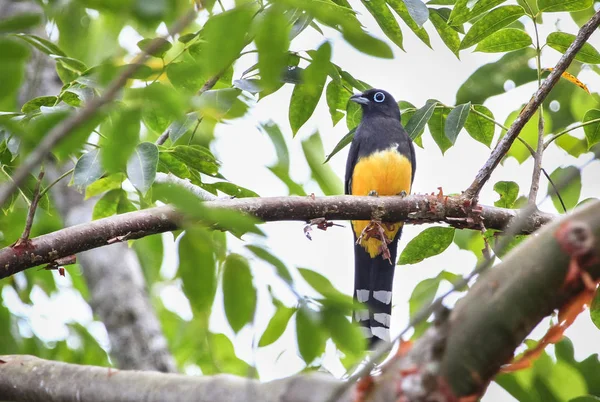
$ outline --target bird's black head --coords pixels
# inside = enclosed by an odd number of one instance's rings
[[[355,102],[361,105],[363,112],[363,116],[373,116],[378,115],[400,119],[400,113],[398,105],[392,95],[385,91],[380,89],[370,89],[362,93],[354,95],[350,97],[350,100]]]

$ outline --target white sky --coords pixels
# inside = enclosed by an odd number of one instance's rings
[[[293,140],[287,117],[292,85],[286,85],[283,89],[258,103],[246,117],[217,127],[217,137],[212,149],[223,165],[222,172],[232,182],[254,190],[262,196],[287,196],[287,187],[265,167],[275,162],[275,152],[269,138],[257,129],[259,123],[274,119],[287,138],[290,151],[292,178],[305,185],[307,193],[322,194],[316,183],[310,181],[310,173],[302,152],[301,141],[319,129],[327,154],[347,132],[344,120],[333,128],[324,96],[313,116]],[[431,97],[453,106],[458,87],[481,65],[498,59],[500,55],[462,51],[460,61],[444,46],[431,24],[426,22],[433,50],[426,47],[406,26],[402,24],[406,54],[393,45],[394,60],[377,59],[360,53],[344,42],[335,31],[325,30],[333,45],[333,60],[358,78],[392,93],[397,100],[406,100],[420,107]],[[325,232],[314,230],[312,242],[305,239],[302,222],[265,224],[262,228],[268,235],[267,239],[247,238],[247,242],[264,243],[289,266],[306,267],[322,273],[340,290],[351,295],[353,283],[353,251],[350,228],[333,228]],[[252,259],[255,284],[260,289],[255,328],[246,327],[235,337],[227,324],[222,307],[222,295],[218,293],[211,320],[211,330],[224,333],[233,338],[238,356],[257,365],[261,379],[265,381],[291,375],[305,366],[296,353],[295,330],[292,320],[283,337],[273,345],[259,349],[252,348],[252,336],[259,338],[273,312],[266,290],[267,284],[275,284],[278,297],[292,306],[295,300],[278,281],[271,268],[258,260]],[[477,171],[489,156],[490,150],[462,132],[455,145],[443,156],[427,131],[424,135],[424,149],[417,148],[417,168],[413,193],[431,193],[441,186],[445,193],[458,192],[468,187]],[[434,277],[443,269],[458,274],[467,274],[476,264],[472,253],[460,250],[453,244],[441,255],[427,259],[416,265],[398,266],[395,277],[392,337],[405,327],[408,321],[408,300],[415,285],[425,278]],[[42,291],[32,297],[35,307],[24,309],[9,290],[3,292],[3,299],[10,308],[30,317],[34,331],[56,339],[66,335],[60,322],[74,320],[86,324],[92,323],[92,315],[72,292],[65,288],[49,302]],[[532,168],[531,158],[521,166],[513,158],[497,169],[481,194],[481,204],[492,204],[498,198],[491,188],[499,180],[516,180],[525,196],[529,188]],[[585,312],[566,333],[574,341],[576,358],[581,359],[600,351],[599,333]],[[499,122],[503,122],[508,114],[527,101],[535,90],[534,82],[485,101]],[[583,155],[577,160],[556,147],[550,147],[544,157],[544,166],[549,173],[559,166],[582,165],[592,154]],[[594,161],[583,172],[583,188],[581,198],[600,197],[600,162]],[[556,28],[573,33],[578,29],[567,14],[545,14],[540,34],[542,40]],[[159,290],[166,305],[188,318],[191,314],[183,295],[174,287]],[[323,37],[310,28],[293,42],[292,50],[311,49],[323,41]],[[169,277],[177,265],[177,258],[171,234],[167,234],[165,244],[169,251],[162,271]],[[370,32],[381,38],[385,38],[372,18],[358,1],[350,1],[362,15],[361,20]],[[600,77],[592,71],[584,71],[580,76],[592,92],[600,92]],[[483,401],[505,401],[513,398],[493,383]],[[400,250],[415,236],[427,226],[406,225],[400,243]],[[331,159],[330,165],[343,180],[347,149]],[[330,344],[324,366],[338,376],[343,374],[343,368],[332,355]],[[553,67],[560,55],[547,47],[543,52],[542,67]],[[230,250],[252,257],[242,248],[245,243],[230,236]],[[122,41],[135,50],[136,34],[129,29]],[[255,61],[249,56],[237,65],[235,77]],[[548,325],[544,321],[531,337],[542,337]],[[596,32],[589,42],[600,49],[600,32]],[[101,324],[93,323],[94,332],[106,340]],[[548,199],[540,206],[544,211],[556,212]],[[312,292],[297,274],[300,292]],[[545,195],[546,181],[542,177],[539,200]],[[58,283],[68,286],[69,279],[56,277]],[[582,129],[570,134],[582,136]],[[528,20],[523,20],[529,30]]]

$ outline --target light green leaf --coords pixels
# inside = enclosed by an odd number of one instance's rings
[[[321,96],[324,86],[330,64],[331,50],[331,46],[329,42],[324,42],[313,55],[312,63],[304,70],[302,83],[296,85],[292,93],[289,109],[289,120],[294,136],[313,113]]]
[[[354,128],[348,132],[336,145],[329,155],[328,154],[324,162],[322,163],[327,163],[333,156],[352,142],[356,129]]]
[[[403,50],[403,36],[399,25],[395,18],[388,7],[385,0],[361,0],[362,3],[375,19],[378,25],[390,40],[396,44],[399,48]]]
[[[169,137],[172,143],[175,143],[179,139],[198,122],[198,118],[196,113],[189,113],[181,120],[174,121],[168,128],[169,132]]]
[[[463,39],[460,45],[460,49],[465,49],[474,45],[500,29],[509,25],[525,14],[523,7],[516,5],[511,6],[505,6],[499,7],[491,11],[478,21],[474,23]]]
[[[48,40],[32,34],[19,33],[15,35],[17,37],[27,42],[42,52],[48,55],[55,55],[62,56],[66,57],[67,56],[57,45],[52,42]]]
[[[98,180],[87,186],[86,191],[85,199],[96,196],[103,193],[114,189],[121,188],[122,183],[125,179],[125,175],[122,173],[116,173],[105,177]]]
[[[583,121],[584,123],[592,121],[597,121],[584,126],[584,132],[587,140],[588,148],[589,150],[596,144],[600,142],[600,110],[596,109],[592,109],[587,111],[584,117]]]
[[[212,238],[206,230],[196,229],[191,230],[187,229],[179,242],[179,266],[177,274],[182,280],[183,286],[183,290],[191,304],[194,313],[206,313],[210,311],[212,306],[216,291],[217,285],[215,259],[212,248]]]
[[[234,332],[237,333],[247,324],[253,321],[257,299],[256,290],[252,283],[253,279],[249,264],[245,257],[232,253],[227,256],[223,266],[223,287],[224,307],[227,318]]]
[[[451,109],[446,107],[439,107],[435,109],[433,114],[427,124],[433,138],[443,154],[453,145],[451,141],[446,137],[445,132],[446,132],[445,127],[449,113],[450,113]]]
[[[454,6],[448,20],[448,25],[459,25],[467,22],[475,18],[496,6],[505,2],[507,0],[479,0],[475,2],[473,7],[468,7],[474,3],[467,0],[458,0]]]
[[[190,168],[194,169],[202,173],[207,174],[212,176],[216,176],[218,172],[219,164],[208,149],[199,145],[180,145],[161,151],[169,153],[184,163]]]
[[[429,35],[426,30],[422,26],[422,24],[429,19],[429,9],[423,4],[421,0],[387,0],[388,4],[417,36],[420,39],[428,46],[431,47]],[[406,6],[410,4],[410,8]]]
[[[421,135],[423,131],[425,126],[433,114],[438,101],[431,99],[426,102],[424,106],[416,111],[408,122],[405,128],[410,138],[414,140]]]
[[[277,309],[275,313],[271,318],[259,341],[258,346],[263,347],[270,345],[279,339],[283,334],[287,326],[289,321],[296,311],[296,308],[290,308],[280,305]]]
[[[362,332],[358,326],[352,324],[345,316],[343,311],[328,306],[323,312],[323,324],[329,331],[334,342],[342,352],[357,355],[361,354],[365,349],[366,340]]]
[[[418,26],[422,26],[429,18],[429,10],[421,0],[403,0],[404,3],[410,15],[414,21]]]
[[[464,104],[456,106],[455,108],[450,111],[446,120],[444,131],[446,138],[448,138],[452,144],[455,144],[458,135],[464,126],[468,117],[470,111],[471,103],[469,102]]]
[[[546,41],[547,45],[564,54],[576,37],[576,35],[563,32],[554,32],[549,34]],[[575,59],[585,63],[596,64],[600,64],[600,53],[589,43],[584,43],[583,47],[578,52],[575,56]]]
[[[303,278],[312,288],[325,297],[331,299],[335,299],[344,301],[349,301],[350,305],[353,305],[350,297],[342,293],[334,287],[332,283],[326,277],[319,273],[315,271],[309,269],[303,268],[297,268]]]
[[[127,198],[127,194],[124,190],[120,189],[121,188],[112,190],[107,193],[99,200],[96,203],[93,210],[92,219],[95,220],[105,218],[117,214],[117,209],[122,197]]]
[[[600,402],[600,398],[596,396],[590,395],[585,395],[587,396],[582,396],[574,398],[575,399],[570,399],[569,402]]]
[[[4,33],[20,31],[24,31],[34,27],[38,25],[42,22],[42,15],[38,13],[28,12],[24,12],[12,15],[6,18],[0,19],[0,33]]]
[[[597,328],[600,329],[600,290],[596,290],[596,292],[594,298],[590,307],[590,316],[592,321]]]
[[[582,154],[588,152],[587,138],[581,139],[574,137],[567,133],[562,135],[553,142],[559,147],[565,151],[570,155],[577,158]]]
[[[440,36],[442,40],[451,51],[458,57],[458,53],[461,44],[458,33],[452,28],[448,25],[446,20],[442,14],[438,10],[434,9],[430,9],[430,19],[435,28]]]
[[[492,34],[478,43],[478,44],[474,51],[484,52],[488,53],[505,52],[516,50],[532,45],[532,39],[525,31],[514,28],[504,28]]]
[[[337,195],[343,193],[343,186],[341,181],[329,165],[323,164],[323,160],[325,159],[321,137],[318,132],[317,132],[302,142],[302,148],[306,159],[311,169],[311,175],[319,185],[319,186],[325,195]]]
[[[540,11],[545,12],[551,12],[570,11],[570,12],[583,10],[589,8],[593,6],[594,0],[538,0],[537,3]]]
[[[303,306],[296,312],[296,335],[299,353],[306,364],[311,364],[314,360],[325,352],[326,337],[321,328],[319,314],[305,306]]]
[[[351,93],[344,88],[341,81],[332,80],[327,86],[326,91],[326,98],[329,110],[332,120],[334,127],[339,121],[345,114],[341,111],[345,111]]]
[[[538,112],[536,112],[520,132],[519,137],[535,150],[537,149],[538,131]],[[507,154],[507,157],[513,157],[521,164],[531,157],[530,151],[519,141],[515,141],[511,146]],[[508,116],[504,124],[505,127],[510,127],[514,121],[520,114],[520,110],[516,110]],[[551,123],[550,116],[544,114],[546,125],[546,130],[550,131]],[[506,132],[502,132],[500,139],[504,136]]]
[[[100,149],[94,149],[82,155],[78,160],[75,166],[73,174],[73,185],[80,191],[81,191],[91,184],[102,177],[103,173],[103,169],[100,160]]]
[[[474,112],[469,114],[465,123],[465,128],[471,137],[489,147],[493,139],[495,131],[495,124],[491,121]],[[473,105],[472,108],[476,111],[485,115],[492,119],[494,119],[492,112],[486,107],[482,105]]]
[[[272,7],[268,8],[258,26],[256,32],[255,41],[258,52],[258,65],[261,77],[261,86],[265,89],[269,90],[274,88],[281,82],[280,78],[288,63],[288,50],[290,43],[290,31],[291,27],[287,20],[282,8],[275,4]]]
[[[124,170],[128,160],[139,140],[140,124],[140,110],[122,108],[112,115],[110,119],[103,124],[101,131],[104,135],[100,140],[100,145],[103,150],[101,157],[103,165],[108,172],[112,173]]]
[[[279,277],[289,284],[293,282],[291,274],[289,270],[285,264],[279,259],[271,253],[264,248],[256,245],[246,245],[246,249],[247,248],[257,257],[266,262],[274,267]]]
[[[494,189],[500,196],[499,200],[495,201],[494,204],[496,207],[507,208],[514,208],[519,192],[519,186],[516,182],[510,181],[500,181],[494,184]]]
[[[567,211],[572,210],[577,204],[580,198],[582,186],[581,179],[581,174],[578,168],[574,166],[568,166],[565,168],[559,167],[550,174],[550,176],[555,185],[559,188],[559,193],[566,207]],[[559,212],[563,212],[563,208],[550,183],[548,183],[548,192],[551,196],[552,201],[555,207]],[[565,186],[561,188],[561,184],[566,178],[571,176],[574,178]]]
[[[399,265],[414,264],[420,262],[426,258],[440,254],[452,243],[454,237],[455,229],[447,227],[432,227],[426,229],[408,243],[402,252],[398,262]]]
[[[159,154],[158,148],[154,143],[144,142],[137,146],[127,164],[127,174],[129,179],[137,190],[144,194],[150,189],[155,179],[157,169]]]
[[[28,113],[33,112],[40,109],[40,107],[45,106],[53,106],[58,103],[58,98],[55,96],[40,96],[42,97],[37,97],[30,100],[25,103],[21,108],[21,113]]]
[[[387,43],[366,33],[359,27],[344,30],[343,35],[345,40],[358,50],[366,54],[377,57],[389,59],[393,58],[393,52]]]

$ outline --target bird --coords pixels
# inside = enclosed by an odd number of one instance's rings
[[[345,194],[361,196],[404,196],[410,193],[416,170],[415,152],[413,143],[401,122],[401,116],[399,107],[392,95],[382,89],[371,89],[351,96],[349,100],[359,104],[362,109],[362,118],[356,129],[347,158],[345,177]],[[358,323],[371,349],[380,341],[390,342],[389,330],[392,306],[392,290],[398,243],[402,232],[403,222],[381,222],[375,219],[370,221],[356,220],[351,221],[354,243],[355,268],[354,277],[354,300],[363,306],[353,311],[353,321]]]

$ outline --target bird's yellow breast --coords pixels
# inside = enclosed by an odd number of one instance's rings
[[[394,147],[359,159],[353,170],[351,189],[351,195],[368,195],[372,191],[376,191],[379,196],[400,195],[403,191],[410,194],[412,177],[412,168],[410,160],[405,156],[397,152]],[[377,256],[381,251],[381,240],[373,238],[361,240],[361,244],[369,253],[371,257]],[[391,241],[403,224],[399,223],[391,225],[384,225],[386,235]],[[358,238],[370,221],[352,221],[353,228]]]

